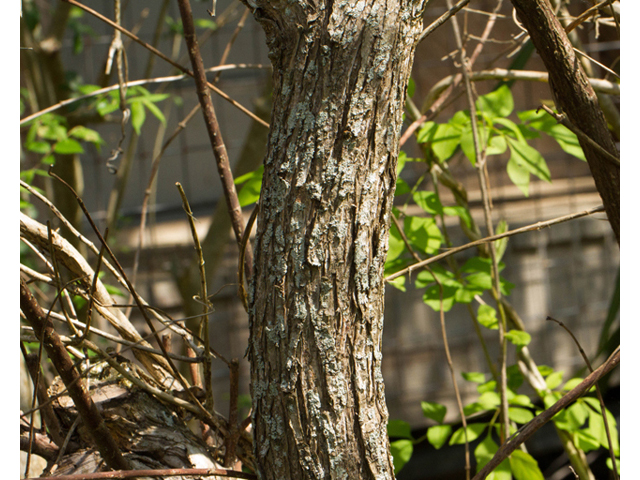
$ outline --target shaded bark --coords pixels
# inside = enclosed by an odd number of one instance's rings
[[[396,179],[396,164],[405,93],[425,1],[370,1],[320,2],[259,1],[254,14],[266,32],[274,74],[274,103],[259,210],[253,281],[250,296],[250,353],[255,455],[261,479],[345,479],[394,478],[386,431],[387,413],[381,369],[381,344],[384,298],[383,272],[387,249],[389,224]]]
[[[549,83],[555,98],[556,106],[565,114],[571,123],[614,156],[619,157],[619,154],[596,96],[565,32],[547,0],[511,0],[518,14],[519,19],[528,31],[533,42],[549,73]],[[619,243],[620,239],[620,168],[612,163],[589,143],[579,140],[584,152],[597,188],[602,198],[609,221]]]

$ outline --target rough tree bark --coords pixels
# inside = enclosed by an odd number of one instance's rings
[[[511,0],[518,14],[518,17],[529,33],[532,40],[549,73],[549,83],[555,98],[556,105],[567,117],[571,123],[615,157],[619,156],[618,151],[595,93],[562,26],[559,22],[548,0]],[[579,139],[597,188],[602,198],[609,221],[619,243],[620,239],[620,166],[613,163],[589,143]]]
[[[274,103],[259,210],[253,281],[250,296],[250,352],[255,456],[262,479],[393,479],[393,470],[386,433],[387,413],[381,369],[381,340],[383,321],[384,269],[391,209],[396,180],[396,163],[406,85],[410,74],[417,37],[421,30],[425,0],[298,0],[258,0],[254,14],[266,32],[274,74]]]

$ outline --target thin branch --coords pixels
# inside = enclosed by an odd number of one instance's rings
[[[500,234],[483,238],[473,241],[461,246],[455,247],[447,251],[416,263],[386,277],[385,280],[388,282],[397,278],[425,265],[438,261],[442,259],[470,248],[495,241],[504,238],[552,226],[553,225],[605,211],[603,205],[584,211],[559,217],[549,220],[540,222],[516,229]]]
[[[99,89],[87,94],[71,98],[64,100],[44,109],[38,111],[20,120],[21,126],[36,118],[82,100],[92,98],[121,88],[119,84],[115,84],[104,88]],[[174,82],[182,80],[190,76],[186,74],[134,80],[126,82],[123,84],[128,87],[151,84],[156,84]],[[219,76],[221,72],[236,69],[270,69],[271,67],[267,65],[257,64],[226,64],[208,68],[205,72],[218,72]]]
[[[550,420],[559,412],[570,405],[578,398],[584,394],[601,378],[614,368],[620,364],[620,347],[618,347],[608,359],[597,369],[587,377],[577,386],[565,395],[553,405],[535,417],[520,430],[517,434],[502,445],[490,461],[474,476],[472,480],[484,480],[491,471],[492,471],[514,451],[518,447],[526,441],[539,429]]]
[[[616,457],[613,448],[611,434],[604,401],[598,382],[595,383],[597,397],[600,404],[605,430],[608,442],[608,447],[613,469],[614,476],[615,480],[619,480],[619,476],[616,463]],[[593,369],[591,363],[588,358],[579,341],[568,327],[564,323],[549,316],[547,316],[546,320],[555,322],[565,330],[571,337],[578,348],[590,372],[593,373]]]
[[[605,0],[589,8],[573,20],[570,24],[565,27],[565,32],[568,33],[575,29],[578,26],[585,21],[591,16],[595,14],[600,8],[608,4],[612,6],[613,0]],[[615,18],[612,11],[612,16]]]
[[[145,42],[135,35],[102,15],[98,12],[74,0],[61,0],[76,6],[87,12],[128,36],[137,43],[147,49],[187,75],[193,77],[194,73],[180,65],[152,46]],[[225,93],[207,81],[206,86],[239,109],[251,118],[269,129],[269,124],[265,122]]]
[[[560,114],[555,113],[552,109],[545,105],[540,106],[546,112],[556,119],[557,122],[563,125],[575,134],[580,139],[590,144],[594,148],[606,159],[618,167],[620,166],[620,159],[616,156],[605,149],[599,144],[573,124],[564,113]]]
[[[199,99],[202,106],[202,110],[221,181],[227,206],[238,246],[240,245],[244,229],[244,221],[233,178],[226,149],[219,126],[215,111],[208,91],[204,67],[197,39],[190,5],[188,0],[178,0],[184,31],[184,37],[187,44],[190,58],[195,73],[194,78]],[[245,259],[245,267],[247,271],[247,277],[251,277],[253,259],[251,251],[247,251]]]
[[[548,83],[549,74],[546,72],[523,70],[515,70],[500,68],[494,68],[494,69],[470,72],[470,80],[474,82],[488,80],[520,80],[544,83]],[[437,82],[430,90],[425,97],[424,104],[430,105],[441,95],[443,91],[453,84],[457,75],[450,75]],[[589,78],[589,82],[596,92],[620,96],[620,85],[606,80],[594,78]]]
[[[471,1],[469,0],[460,0],[457,4],[452,7],[426,28],[422,31],[418,39],[418,43],[423,41],[427,37],[464,7]]]
[[[200,335],[204,341],[205,357],[203,363],[204,377],[206,396],[205,407],[209,410],[213,409],[214,403],[212,385],[212,377],[209,330],[209,320],[208,316],[212,309],[208,298],[205,267],[205,263],[199,238],[197,232],[193,215],[187,197],[181,184],[177,181],[176,185],[179,191],[182,201],[184,209],[187,215],[198,260],[201,286],[199,300],[202,302],[203,312],[201,319]]]
[[[20,279],[20,306],[27,319],[34,329],[36,334],[45,347],[49,356],[57,371],[67,387],[77,409],[86,427],[102,457],[111,469],[130,469],[129,462],[122,456],[120,451],[96,406],[91,399],[83,382],[76,382],[79,375],[74,365],[66,351],[58,335],[53,328],[51,320],[47,318],[40,306],[27,287],[25,281]]]

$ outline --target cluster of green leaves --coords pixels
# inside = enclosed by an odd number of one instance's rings
[[[550,172],[542,155],[528,143],[528,140],[539,137],[541,132],[553,138],[565,152],[584,160],[584,155],[574,134],[544,111],[531,110],[517,113],[520,123],[516,123],[508,118],[513,112],[514,104],[511,92],[506,84],[488,94],[481,96],[476,101],[477,116],[475,120],[477,128],[480,148],[487,156],[504,154],[509,149],[510,156],[507,166],[507,173],[514,184],[521,190],[524,195],[528,197],[530,178],[531,174],[547,182],[551,181]],[[439,162],[446,162],[460,148],[466,157],[475,165],[476,157],[470,111],[458,111],[447,123],[426,122],[418,133],[418,142],[427,145]]]
[[[464,379],[477,384],[478,399],[465,406],[463,410],[465,417],[477,415],[491,419],[487,422],[468,423],[466,429],[466,439],[470,442],[478,441],[473,449],[478,471],[494,456],[498,449],[496,439],[501,438],[502,426],[499,422],[500,398],[495,379],[487,380],[485,374],[478,372],[467,372],[462,374]],[[448,442],[449,446],[465,444],[465,428],[461,426],[454,431],[451,424],[444,423],[447,410],[446,406],[433,402],[421,402],[423,415],[436,423],[428,428],[424,436],[416,439],[412,435],[410,425],[402,420],[391,420],[388,425],[388,436],[398,439],[390,442],[396,473],[410,460],[415,444],[425,440],[438,450]],[[569,407],[560,412],[552,419],[557,427],[571,434],[576,446],[586,452],[600,448],[609,448],[599,402],[595,397],[582,397]],[[518,427],[526,424],[542,411],[532,403],[529,396],[517,393],[524,380],[516,364],[507,369],[507,396],[509,417],[511,424],[508,436],[513,435]],[[524,450],[516,450],[487,477],[496,480],[542,480],[543,476],[535,459]],[[581,382],[582,378],[573,378],[562,385],[563,372],[554,370],[547,366],[540,366],[539,371],[545,379],[547,388],[551,391],[544,398],[544,407],[549,408],[565,393]],[[615,417],[606,409],[607,418],[612,438],[614,452],[619,458],[619,445]]]

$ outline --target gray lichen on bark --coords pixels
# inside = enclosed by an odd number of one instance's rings
[[[264,27],[274,69],[274,105],[259,209],[254,274],[250,296],[250,355],[252,371],[253,420],[256,458],[261,478],[378,478],[394,478],[386,431],[387,415],[381,369],[381,343],[384,301],[384,264],[386,257],[390,216],[396,180],[396,165],[405,91],[426,1],[345,0],[332,2],[259,1],[254,14]]]

